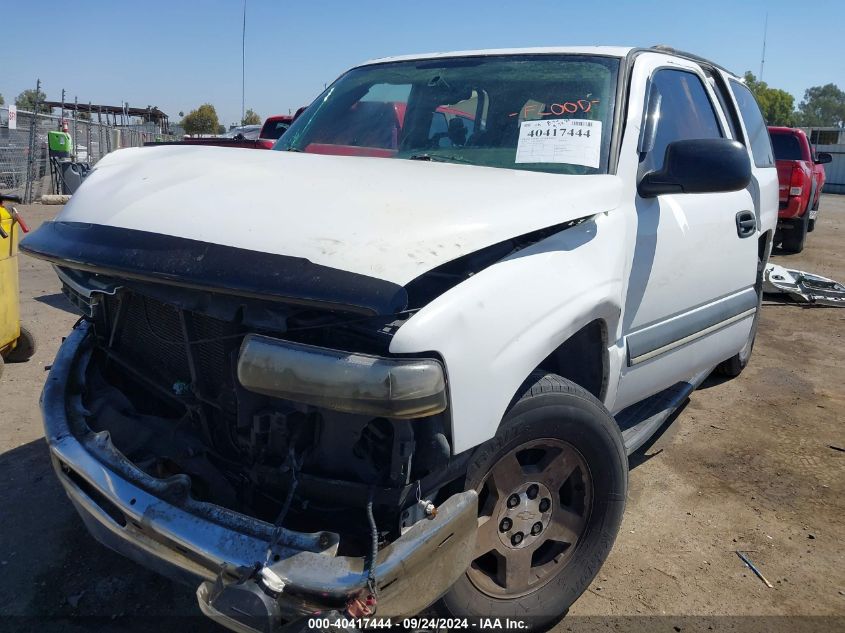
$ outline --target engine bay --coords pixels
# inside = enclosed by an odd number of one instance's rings
[[[252,393],[239,385],[234,367],[244,335],[257,332],[309,343],[383,354],[401,318],[371,318],[251,302],[235,306],[230,297],[196,296],[179,289],[179,303],[167,303],[168,289],[120,286],[111,293],[95,294],[85,302],[96,334],[83,397],[87,424],[93,432],[108,431],[113,446],[142,471],[158,479],[187,474],[191,496],[281,527],[304,532],[328,530],[341,535],[339,554],[360,555],[367,552],[372,538],[365,511],[371,501],[381,543],[391,542],[422,516],[425,502],[446,497],[462,487],[461,466],[466,457],[451,458],[447,412],[414,420],[389,419],[329,410]]]

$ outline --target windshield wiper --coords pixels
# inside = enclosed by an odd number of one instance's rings
[[[413,154],[408,157],[409,160],[415,160],[436,162],[459,163],[474,164],[473,162],[457,156],[445,155],[434,155],[426,153],[420,154]]]

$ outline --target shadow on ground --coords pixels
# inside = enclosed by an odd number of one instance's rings
[[[49,306],[78,316],[80,313],[62,293],[54,293],[40,296],[33,297],[35,301]]]
[[[43,633],[98,630],[102,632],[135,631],[147,633],[153,627],[157,633],[222,630],[199,614],[193,588],[174,583],[123,558],[97,543],[87,532],[53,473],[45,441],[40,439],[0,454],[0,481],[7,482],[0,493],[3,529],[0,533],[0,613],[1,629]]]

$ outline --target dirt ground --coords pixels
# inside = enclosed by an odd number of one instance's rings
[[[734,381],[707,380],[655,447],[633,457],[628,508],[616,545],[596,580],[559,626],[560,631],[588,628],[606,630],[845,630],[845,426],[845,309],[808,308],[767,300],[751,365]],[[198,615],[193,589],[173,584],[101,547],[90,538],[51,472],[38,409],[38,395],[59,344],[77,318],[60,293],[58,282],[49,265],[21,256],[22,320],[36,335],[39,348],[31,362],[6,366],[0,388],[0,629],[40,631],[116,631],[157,629],[157,633],[216,629],[209,621],[184,617]],[[820,220],[802,255],[775,254],[774,262],[845,281],[845,196],[822,196]],[[56,214],[58,207],[34,206],[21,209],[33,227]],[[742,549],[775,587],[769,589],[736,556]],[[780,616],[768,620],[741,616]],[[803,616],[828,616],[813,621]]]

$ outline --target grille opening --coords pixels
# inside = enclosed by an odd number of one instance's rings
[[[103,495],[86,480],[64,463],[61,461],[61,470],[76,486],[121,527],[125,527],[127,523],[126,517],[120,509]]]
[[[184,326],[179,308],[132,292],[125,291],[119,295],[106,297],[106,312],[113,316],[108,327],[101,326],[101,338],[106,342],[113,338],[113,346],[109,351],[118,360],[108,375],[110,382],[129,380],[133,383],[139,383],[139,377],[119,365],[122,363],[143,374],[143,379],[154,382],[160,391],[159,396],[168,396],[175,401],[193,391],[198,398],[220,411],[222,423],[234,423],[237,415],[236,409],[234,361],[244,333],[239,325],[190,311],[184,311]],[[140,410],[148,412],[149,404],[135,402]],[[116,334],[111,331],[112,327],[118,328]],[[159,412],[160,408],[155,406],[154,411]]]

